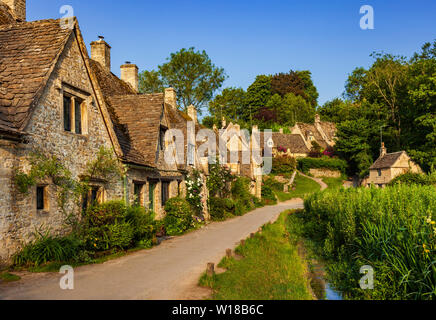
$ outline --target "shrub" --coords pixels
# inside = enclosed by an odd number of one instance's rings
[[[221,165],[218,160],[215,164],[211,164],[209,167],[209,175],[207,179],[207,187],[209,191],[209,197],[216,197],[218,196],[224,198],[229,196],[228,186],[234,179],[234,177],[229,169]]]
[[[105,203],[100,204],[96,204],[92,206],[85,211],[82,216],[82,223],[88,226],[92,227],[96,227],[100,226],[113,224],[124,220],[127,214],[127,208],[126,204],[122,201],[110,201]]]
[[[107,226],[108,240],[108,244],[110,248],[115,248],[124,249],[129,247],[132,243],[134,236],[134,229],[131,224],[127,222],[117,223]]]
[[[213,197],[208,199],[209,212],[211,216],[212,220],[222,220],[228,216],[233,214],[235,209],[235,205],[233,201],[230,199],[215,197]]]
[[[303,216],[306,234],[320,245],[327,262],[327,269],[334,286],[345,293],[347,297],[379,299],[435,299],[436,289],[436,258],[436,226],[434,220],[436,212],[436,189],[430,186],[406,185],[399,185],[382,189],[371,188],[329,190],[311,195],[305,202],[305,212]],[[375,290],[362,290],[357,288],[356,284],[362,276],[359,271],[363,265],[371,265],[374,269],[376,276]]]
[[[182,234],[190,228],[193,221],[192,216],[191,207],[187,200],[177,197],[179,198],[173,198],[168,200],[165,206],[166,216],[164,219],[164,223],[166,231],[168,235],[178,235]]]
[[[297,166],[297,162],[295,158],[288,156],[283,156],[273,157],[272,168],[272,174],[282,174],[291,173],[295,171]]]
[[[344,174],[346,170],[347,166],[347,162],[344,160],[336,158],[331,158],[324,156],[320,158],[302,158],[298,159],[298,168],[305,174],[309,173],[310,169],[320,168],[323,169],[337,170]]]
[[[130,223],[133,228],[134,232],[133,240],[137,243],[144,243],[148,241],[153,239],[157,230],[157,224],[155,220],[155,214],[151,211],[149,211],[144,208],[140,206],[135,206],[129,208],[127,212],[126,221]]]
[[[245,177],[238,177],[232,184],[231,193],[232,191],[232,197],[235,202],[235,209],[234,214],[239,216],[253,209],[255,206],[254,196],[250,192],[249,185],[250,187],[250,180]]]
[[[76,260],[81,247],[82,242],[74,237],[55,237],[50,235],[48,231],[45,233],[37,233],[35,240],[25,246],[20,252],[13,256],[13,263],[17,266],[39,266],[51,262],[68,262]]]
[[[434,173],[433,173],[429,175],[408,172],[404,174],[397,177],[390,182],[389,185],[392,186],[399,184],[403,184],[410,185],[414,184],[417,185],[435,185],[436,183],[436,174]]]
[[[267,185],[264,184],[262,187],[262,198],[265,203],[265,204],[272,205],[270,204],[275,204],[277,201],[276,197],[271,187]]]

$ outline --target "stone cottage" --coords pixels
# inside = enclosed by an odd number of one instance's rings
[[[383,188],[396,177],[400,175],[404,174],[408,172],[417,173],[422,173],[421,167],[412,161],[405,151],[403,151],[392,153],[388,153],[384,143],[382,143],[381,151],[380,156],[374,163],[370,168],[370,174],[368,178],[364,180],[362,184],[369,187],[369,186],[374,185],[378,187]]]
[[[71,28],[65,27],[64,21],[58,20],[25,21],[25,0],[9,0],[0,3],[0,87],[0,260],[6,260],[19,248],[23,241],[29,240],[33,232],[39,229],[49,230],[53,233],[62,233],[65,229],[64,221],[65,217],[57,201],[56,189],[51,179],[47,178],[30,188],[27,194],[19,193],[13,179],[18,170],[29,171],[29,156],[37,150],[54,157],[71,172],[73,178],[79,180],[86,174],[87,164],[94,161],[101,147],[110,150],[119,150],[116,134],[113,129],[110,116],[99,98],[87,52],[77,21],[72,19]],[[105,181],[90,181],[91,189],[89,196],[101,201],[123,197],[123,181],[116,181],[110,184]]]

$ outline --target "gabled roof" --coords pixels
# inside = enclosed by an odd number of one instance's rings
[[[135,146],[129,133],[126,125],[122,123],[118,117],[117,113],[111,103],[110,97],[113,95],[136,95],[132,88],[125,82],[120,79],[112,73],[107,70],[98,62],[91,59],[89,61],[91,69],[96,78],[105,103],[110,116],[117,139],[122,151],[122,159],[127,162],[136,164],[149,166],[149,163],[142,154]]]
[[[300,128],[301,132],[307,140],[308,136],[313,135],[317,143],[323,148],[328,148],[328,145],[314,124],[302,123],[297,123],[297,124]]]
[[[66,28],[61,28],[60,20],[42,20],[40,21],[28,22],[0,25],[0,128],[20,131],[24,129],[34,108],[43,92],[47,82],[73,30]]]
[[[407,155],[405,151],[402,151],[394,153],[389,153],[378,159],[375,162],[370,168],[370,170],[383,169],[392,167],[403,154]]]
[[[135,149],[139,151],[148,166],[155,166],[157,161],[156,154],[158,146],[157,144],[159,137],[161,120],[163,115],[163,111],[164,101],[163,94],[148,94],[144,95],[136,94],[128,95],[115,95],[108,98],[112,111],[117,120],[125,129]]]
[[[274,142],[275,147],[282,147],[286,149],[288,149],[293,153],[299,153],[303,154],[311,152],[310,151],[307,147],[301,135],[297,134],[272,133],[272,138]]]

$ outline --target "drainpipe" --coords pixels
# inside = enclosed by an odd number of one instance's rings
[[[124,175],[123,178],[123,184],[124,194],[124,198],[126,205],[129,205],[129,195],[128,184],[128,180],[127,175]]]

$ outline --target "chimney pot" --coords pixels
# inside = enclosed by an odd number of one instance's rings
[[[111,72],[111,54],[110,52],[111,48],[109,44],[105,41],[103,36],[97,36],[101,39],[100,40],[91,42],[91,59],[96,61],[100,63],[103,67],[105,67],[107,71]]]
[[[387,153],[387,147],[386,149],[385,144],[383,141],[382,144],[380,154],[381,157],[385,156]]]
[[[188,115],[196,124],[198,121],[197,116],[197,112],[196,108],[192,105],[191,104],[188,108]]]
[[[134,92],[138,92],[139,84],[138,72],[138,68],[135,64],[131,64],[128,60],[125,64],[120,67],[121,73],[121,79],[131,85],[131,87],[136,91]]]

